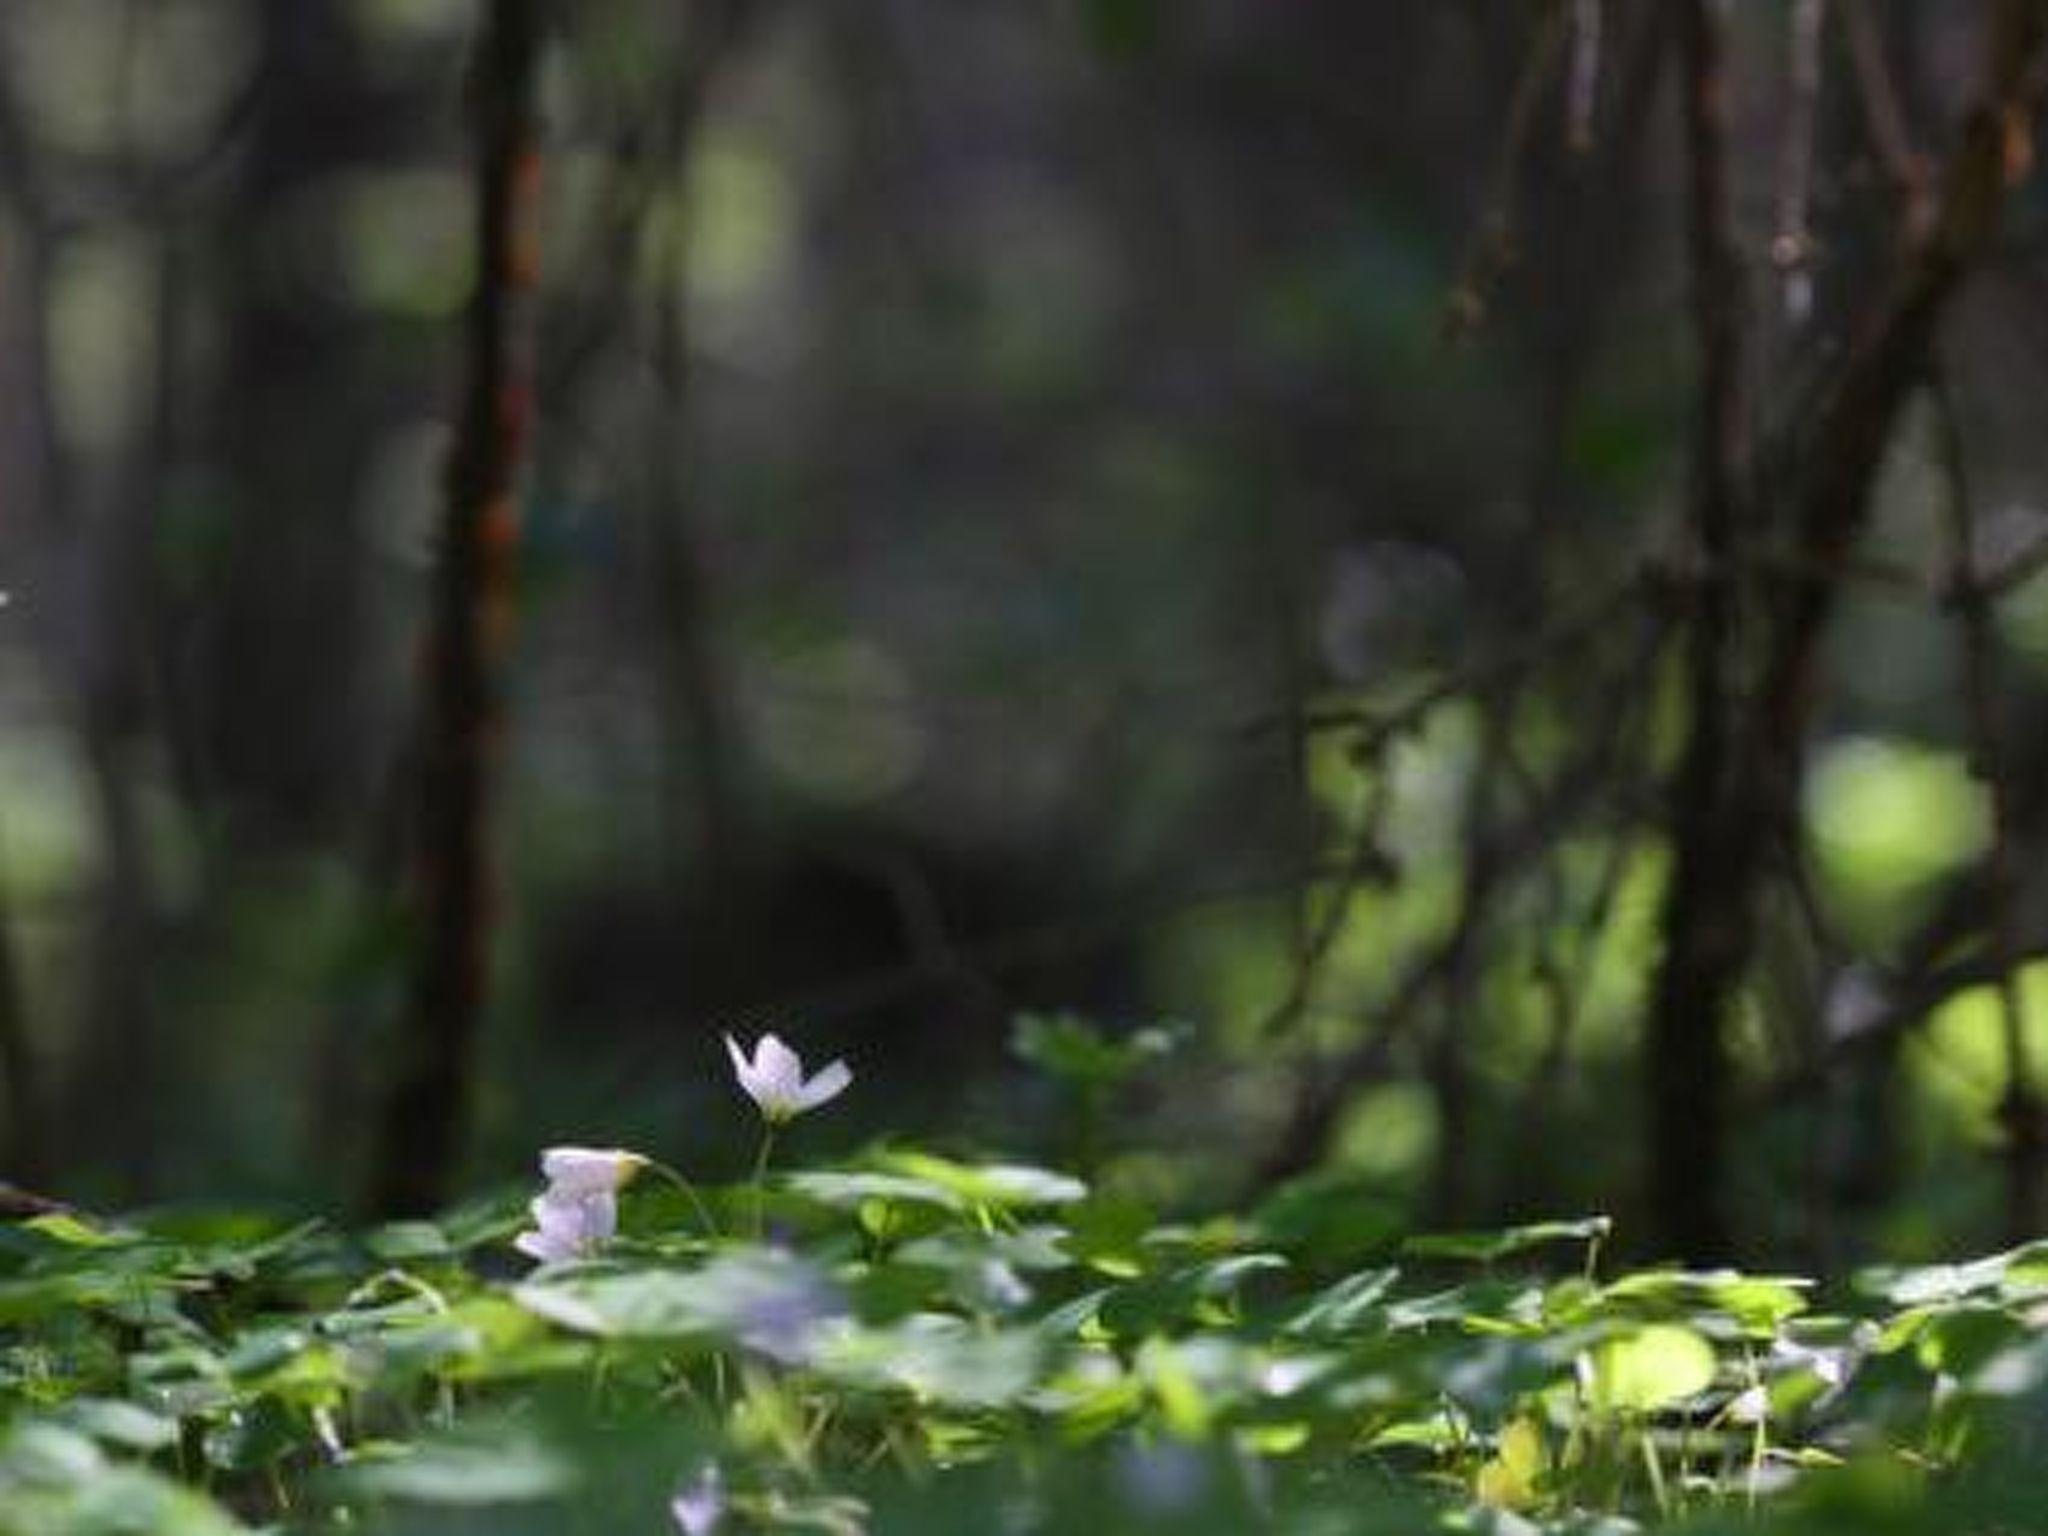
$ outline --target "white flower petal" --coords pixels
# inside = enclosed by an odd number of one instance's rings
[[[852,1080],[852,1073],[843,1061],[833,1061],[814,1078],[806,1082],[800,1057],[774,1033],[762,1034],[750,1059],[729,1033],[723,1038],[741,1088],[751,1097],[771,1126],[779,1125],[843,1092]]]
[[[839,1095],[851,1084],[853,1075],[849,1067],[841,1060],[835,1060],[822,1069],[799,1089],[794,1107],[798,1111],[806,1111],[822,1104]]]
[[[588,1196],[577,1203],[583,1239],[586,1246],[607,1240],[615,1235],[617,1226],[616,1199],[608,1193]]]
[[[540,1231],[525,1231],[517,1235],[512,1242],[515,1249],[541,1262],[551,1262],[570,1256],[559,1243]]]
[[[564,1257],[586,1253],[595,1245],[613,1236],[616,1230],[616,1200],[609,1192],[601,1191],[587,1195],[569,1196],[551,1192],[534,1200],[530,1207],[539,1238],[556,1251],[553,1256]]]
[[[766,1033],[757,1042],[754,1059],[755,1070],[768,1094],[781,1101],[790,1102],[801,1092],[803,1072],[800,1058],[773,1033]]]
[[[752,1062],[731,1035],[727,1034],[723,1037],[738,1081],[743,1091],[758,1104],[763,1103],[763,1087],[761,1079]]]
[[[577,1195],[613,1191],[623,1187],[645,1163],[645,1157],[622,1149],[597,1149],[573,1146],[560,1146],[546,1149],[541,1158],[542,1172],[556,1191]]]

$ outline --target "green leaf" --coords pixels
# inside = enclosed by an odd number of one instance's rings
[[[931,1204],[955,1212],[963,1207],[960,1198],[949,1190],[924,1180],[901,1175],[866,1171],[817,1171],[793,1173],[782,1180],[786,1188],[839,1210],[854,1210],[869,1199]]]
[[[1087,1187],[1081,1181],[1064,1174],[1025,1165],[999,1164],[964,1164],[919,1152],[900,1151],[885,1154],[881,1160],[886,1169],[947,1192],[968,1206],[1003,1210],[1029,1207],[1071,1204],[1086,1199]]]
[[[96,1248],[124,1246],[142,1241],[142,1234],[129,1230],[111,1229],[94,1225],[70,1213],[59,1212],[39,1215],[20,1224],[24,1228],[65,1246]]]
[[[1592,1367],[1589,1397],[1596,1408],[1608,1412],[1651,1412],[1700,1393],[1714,1382],[1717,1358],[1710,1343],[1693,1329],[1669,1324],[1654,1324],[1598,1344],[1591,1352]]]
[[[1131,1278],[1143,1273],[1151,1261],[1145,1243],[1156,1219],[1153,1210],[1144,1203],[1127,1197],[1097,1194],[1067,1209],[1065,1248],[1076,1259],[1103,1273],[1122,1278]]]
[[[351,1491],[383,1498],[448,1506],[472,1506],[518,1503],[553,1498],[574,1489],[578,1480],[574,1467],[556,1451],[529,1438],[509,1434],[503,1439],[435,1441],[384,1459],[359,1464],[346,1470],[342,1477]]]
[[[1314,1336],[1345,1334],[1384,1327],[1383,1301],[1401,1272],[1394,1267],[1366,1270],[1350,1275],[1316,1295],[1286,1323],[1286,1332]]]
[[[444,1232],[430,1221],[414,1220],[390,1223],[369,1232],[364,1239],[365,1246],[376,1257],[389,1263],[399,1264],[452,1257],[457,1251]]]
[[[576,1331],[618,1338],[676,1338],[701,1336],[733,1341],[778,1358],[799,1357],[821,1325],[845,1317],[845,1304],[807,1261],[771,1250],[746,1250],[720,1256],[699,1269],[644,1268],[620,1271],[576,1271],[519,1286],[513,1293],[518,1303],[539,1316]]]
[[[163,1449],[176,1441],[179,1429],[176,1420],[152,1412],[134,1403],[121,1399],[89,1397],[74,1399],[64,1404],[58,1416],[64,1424],[90,1436],[102,1444],[147,1454]]]
[[[1591,1242],[1603,1240],[1611,1233],[1612,1221],[1605,1215],[1575,1220],[1548,1221],[1500,1230],[1420,1234],[1403,1242],[1403,1251],[1415,1256],[1491,1262],[1539,1247],[1564,1241]]]
[[[927,1313],[915,1315],[885,1329],[852,1329],[836,1334],[812,1362],[820,1373],[857,1386],[902,1388],[919,1400],[959,1407],[995,1407],[1016,1401],[1033,1385],[1046,1346],[1043,1337],[1031,1330],[980,1331],[958,1318]]]
[[[1116,1288],[1105,1301],[1100,1314],[1102,1322],[1116,1334],[1129,1337],[1159,1331],[1163,1326],[1192,1318],[1212,1323],[1222,1320],[1217,1307],[1235,1298],[1238,1291],[1256,1275],[1286,1269],[1287,1261],[1277,1254],[1258,1253],[1228,1257]]]
[[[1028,1014],[1019,1017],[1012,1032],[1011,1049],[1020,1059],[1057,1078],[1080,1087],[1110,1088],[1127,1080],[1148,1063],[1165,1058],[1179,1048],[1192,1033],[1186,1025],[1152,1026],[1123,1035],[1111,1035],[1076,1015],[1061,1013],[1048,1015]]]
[[[1772,1334],[1782,1323],[1805,1310],[1812,1282],[1798,1277],[1744,1275],[1731,1270],[1697,1272],[1656,1270],[1624,1276],[1601,1290],[1589,1306],[1589,1314],[1679,1318],[1705,1309],[1722,1312],[1755,1336]]]
[[[273,1397],[265,1396],[246,1406],[235,1409],[204,1435],[204,1450],[209,1463],[225,1471],[249,1471],[273,1466],[297,1452],[308,1437],[304,1420]]]

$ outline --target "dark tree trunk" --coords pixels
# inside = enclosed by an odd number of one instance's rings
[[[4,885],[0,883],[0,1102],[5,1102],[6,1132],[0,1139],[0,1155],[10,1176],[35,1182],[45,1176],[46,1137],[42,1117],[41,1080],[29,1025],[25,988],[17,960],[11,923],[11,908]]]
[[[1734,695],[1739,639],[1737,600],[1745,448],[1744,347],[1746,295],[1732,223],[1724,45],[1710,0],[1687,0],[1681,11],[1682,88],[1688,162],[1688,233],[1699,378],[1690,501],[1691,610],[1686,663],[1690,735],[1673,791],[1674,868],[1664,919],[1667,947],[1658,981],[1646,1051],[1651,1107],[1651,1197],[1664,1244],[1676,1254],[1695,1261],[1719,1257],[1729,1241],[1722,1201],[1723,1126],[1729,1074],[1720,1021],[1750,947],[1749,897],[1762,830],[1731,817],[1741,770]]]
[[[358,662],[371,542],[363,533],[359,491],[385,430],[416,403],[412,390],[392,387],[389,333],[360,297],[343,292],[306,237],[308,219],[334,220],[344,179],[389,160],[408,142],[413,116],[396,88],[376,78],[345,0],[297,0],[258,8],[259,48],[244,151],[213,256],[223,343],[204,461],[221,464],[222,528],[189,590],[167,592],[165,652],[177,660],[167,732],[182,792],[215,824],[233,828],[230,852],[292,851],[347,831],[367,792],[371,751]]]
[[[539,166],[533,103],[540,28],[539,0],[496,0],[485,12],[472,83],[477,135],[477,281],[468,312],[462,405],[451,456],[424,662],[412,896],[417,904],[416,955],[409,1010],[384,1108],[371,1196],[379,1211],[422,1212],[444,1202],[465,1139],[489,959],[489,866],[487,836],[491,760],[502,719],[498,673],[510,624],[518,538],[518,479],[532,407],[528,371],[518,343],[537,264],[534,197]]]

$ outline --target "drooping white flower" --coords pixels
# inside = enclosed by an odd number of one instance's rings
[[[616,1193],[647,1163],[644,1156],[621,1150],[558,1146],[544,1150],[540,1166],[549,1186],[529,1206],[535,1226],[514,1238],[515,1248],[545,1263],[586,1256],[615,1234],[617,1225]]]
[[[806,1080],[800,1058],[773,1033],[761,1035],[751,1059],[729,1034],[724,1039],[740,1085],[771,1125],[779,1125],[836,1097],[851,1083],[853,1074],[843,1061],[835,1060]]]
[[[596,1149],[573,1146],[559,1146],[546,1149],[541,1158],[542,1173],[551,1186],[550,1194],[587,1194],[618,1191],[648,1162],[644,1156],[620,1149]]]
[[[678,1491],[669,1504],[671,1513],[682,1536],[711,1536],[723,1515],[724,1498],[722,1477],[716,1463],[705,1465],[694,1483]]]

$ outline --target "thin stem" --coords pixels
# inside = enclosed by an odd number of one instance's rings
[[[421,1299],[436,1313],[445,1313],[450,1309],[445,1295],[430,1283],[404,1269],[393,1267],[383,1271],[356,1287],[343,1301],[342,1310],[346,1311],[363,1305],[386,1288],[400,1289]]]
[[[646,1159],[644,1165],[647,1170],[670,1183],[681,1192],[702,1224],[708,1237],[716,1239],[722,1235],[715,1219],[692,1182],[678,1170],[658,1160]]]
[[[753,1168],[751,1180],[754,1189],[755,1219],[755,1236],[758,1241],[765,1236],[766,1176],[777,1128],[773,1120],[764,1120],[764,1130]]]
[[[1885,40],[1868,0],[1850,0],[1836,8],[1845,28],[1858,98],[1868,136],[1894,186],[1902,212],[1902,234],[1907,245],[1918,241],[1924,234],[1932,217],[1929,164],[1915,144],[1886,55]]]
[[[1671,1501],[1658,1452],[1649,1425],[1645,1423],[1637,1426],[1637,1439],[1656,1507],[1660,1515],[1667,1517],[1672,1513]]]

